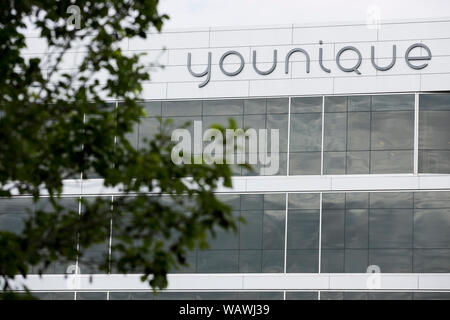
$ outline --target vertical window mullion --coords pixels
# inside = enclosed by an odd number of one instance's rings
[[[321,255],[322,247],[321,243],[322,239],[322,210],[323,204],[322,206],[323,198],[323,194],[322,191],[319,195],[319,242],[318,255],[319,253],[318,262],[318,273],[321,273]]]
[[[289,193],[286,193],[285,204],[285,221],[284,240],[284,273],[287,273],[287,236],[288,218],[288,201]]]
[[[291,102],[292,98],[290,97],[289,96],[288,109],[288,120],[287,147],[287,153],[286,166],[287,172],[286,170],[286,175],[290,175],[289,170],[290,172],[290,143],[291,125]]]
[[[419,138],[419,94],[415,92],[415,106],[414,127],[414,174],[418,174],[418,160]]]
[[[325,100],[325,96],[322,96],[322,116],[321,120],[322,124],[321,133],[321,173],[319,174],[323,175],[324,173],[324,119],[324,114]]]

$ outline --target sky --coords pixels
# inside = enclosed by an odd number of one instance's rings
[[[346,22],[363,22],[375,14],[379,15],[381,20],[414,19],[450,17],[450,0],[444,0],[160,0],[160,11],[168,14],[171,18],[165,25],[165,29],[171,29],[201,27],[264,25],[270,25],[299,23]]]

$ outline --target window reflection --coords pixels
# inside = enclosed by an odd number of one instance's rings
[[[419,99],[419,172],[428,173],[450,173],[450,94],[422,94]]]

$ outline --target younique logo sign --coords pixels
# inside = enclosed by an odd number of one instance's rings
[[[362,55],[360,50],[353,46],[345,46],[338,51],[334,60],[337,67],[344,72],[354,73],[361,76],[359,69],[363,61]],[[421,43],[414,43],[407,48],[404,54],[404,60],[408,67],[417,70],[421,70],[428,66],[428,63],[424,62],[432,59],[431,49],[426,45]],[[242,72],[245,66],[245,60],[241,53],[233,50],[225,52],[220,58],[219,63],[219,67],[222,73],[230,77],[236,76]],[[187,67],[190,74],[195,77],[204,79],[198,86],[203,87],[207,85],[211,79],[212,75],[212,53],[208,52],[206,67],[202,72],[198,70],[194,71],[192,67],[192,55],[189,51],[187,58]],[[284,65],[285,73],[289,74],[289,64],[291,57],[295,54],[299,54],[304,55],[306,64],[306,73],[310,73],[311,57],[307,50],[300,48],[293,48],[288,52],[284,58]],[[271,67],[265,70],[261,70],[258,66],[257,59],[257,51],[253,49],[252,56],[252,62],[253,70],[258,74],[264,76],[271,74],[277,68],[278,62],[278,52],[275,48],[273,52],[273,61]],[[392,45],[392,57],[390,63],[385,65],[381,65],[377,64],[376,59],[375,47],[371,45],[371,64],[376,70],[383,71],[388,71],[396,64],[397,56],[397,45]],[[226,59],[231,56],[236,56],[240,61],[236,69],[231,71],[225,70],[224,65]],[[346,52],[352,52],[356,57],[353,66],[344,66],[341,62],[341,57]],[[320,43],[318,62],[322,71],[326,73],[332,73],[331,69],[326,66],[324,62],[323,55],[322,40]],[[423,49],[426,54],[418,55],[412,55],[412,51]]]

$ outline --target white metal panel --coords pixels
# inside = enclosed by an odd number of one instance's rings
[[[197,80],[196,82],[174,83],[168,83],[167,94],[167,99],[195,98],[237,97],[248,96],[248,81],[211,81],[207,86],[200,88],[197,86],[204,80]]]
[[[325,43],[347,42],[368,41],[377,41],[377,30],[368,28],[364,25],[352,25],[348,26],[340,26],[318,27],[302,27],[300,28],[294,27],[293,34],[293,44],[313,43],[317,43],[321,40]]]
[[[444,38],[440,39],[426,39],[422,40],[422,43],[426,44],[430,49],[432,53],[433,57],[434,57],[442,55],[450,55],[450,38]]]
[[[212,56],[212,64],[218,64],[220,59],[223,54],[230,50],[229,48],[196,48],[192,49],[169,49],[169,59],[170,65],[175,65],[184,66],[186,69],[188,53],[191,53],[192,65],[205,65],[208,60],[208,52],[211,52]],[[250,47],[244,47],[242,48],[233,48],[233,51],[236,51],[240,53],[244,59],[245,63],[251,63]],[[230,55],[223,63],[239,63],[240,61],[238,57],[234,55]]]
[[[343,190],[365,190],[363,189],[372,190],[388,190],[405,189],[410,190],[419,188],[419,180],[417,176],[407,176],[409,175],[401,176],[378,175],[370,176],[358,176],[345,175],[341,176],[333,176],[332,181],[332,191]]]
[[[142,86],[142,92],[141,97],[144,99],[165,99],[167,96],[167,84],[165,83],[143,83]]]
[[[370,92],[374,93],[387,92],[411,92],[420,90],[420,74],[411,74],[409,75],[391,75],[366,77],[362,76],[346,77],[336,77],[334,83],[334,94],[344,94]]]
[[[427,290],[434,289],[441,289],[448,290],[450,285],[450,275],[448,274],[442,274],[438,277],[433,276],[436,274],[424,274],[420,275],[419,273],[418,278],[418,285],[419,289],[423,289]]]
[[[236,30],[221,31],[211,30],[210,47],[223,47],[244,46],[267,45],[282,45],[291,44],[292,34],[292,28],[268,28],[266,29],[258,29]]]
[[[390,24],[382,25],[379,31],[379,40],[386,40],[409,39],[425,39],[446,38],[450,38],[450,21],[435,21],[437,22],[415,23],[406,23]]]
[[[332,94],[333,90],[333,78],[304,78],[304,79],[260,80],[254,80],[250,81],[249,96],[265,96],[288,95],[303,95],[326,94]]]
[[[209,47],[209,32],[202,31],[200,32],[189,32],[157,33],[147,34],[147,38],[143,39],[138,37],[133,38],[129,40],[129,50],[163,49],[163,47],[172,48],[190,48]]]
[[[331,176],[327,175],[321,176],[317,175],[305,176],[259,176],[237,177],[232,177],[233,188],[226,188],[220,185],[216,192],[225,193],[249,193],[280,192],[311,192],[356,191],[411,190],[444,190],[450,188],[450,175],[440,174],[423,175],[403,174],[397,175],[337,175]],[[120,194],[120,188],[104,188],[102,179],[91,179],[89,180],[83,180],[81,185],[81,180],[64,180],[63,195],[81,194],[85,195],[104,194]]]
[[[48,47],[46,39],[38,37],[29,37],[31,38],[26,38],[25,41],[27,47],[22,50],[23,55],[24,54],[29,54],[44,53],[48,52]]]
[[[450,189],[450,175],[421,175],[423,176],[419,176],[419,187],[422,189]]]
[[[379,274],[379,286],[375,287],[369,286],[371,274],[332,274],[326,273],[284,274],[263,273],[259,274],[168,274],[169,285],[167,290],[228,290],[232,291],[249,290],[350,290],[379,291],[385,290],[400,291],[441,290],[450,290],[450,274],[439,273],[435,274],[422,274],[418,273],[406,274]],[[25,284],[31,291],[71,291],[78,290],[95,291],[118,290],[130,291],[151,289],[147,282],[142,282],[139,274],[125,275],[115,274],[111,275],[92,275],[92,282],[90,275],[67,276],[63,275],[29,275],[25,280],[22,276],[15,277],[14,288],[20,288]]]
[[[421,76],[421,90],[424,91],[446,90],[450,90],[450,73],[441,73],[437,74],[425,74]]]

